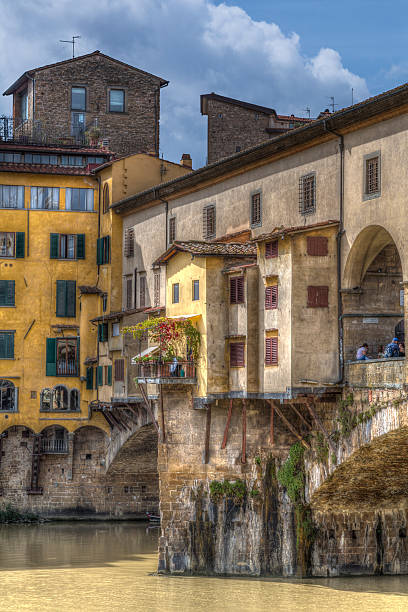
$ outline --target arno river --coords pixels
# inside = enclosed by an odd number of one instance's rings
[[[408,610],[408,577],[393,577],[304,580],[185,577],[165,577],[152,575],[157,565],[157,547],[158,529],[147,529],[145,525],[133,523],[88,523],[76,522],[21,526],[1,526],[0,531],[0,610],[9,611],[35,610],[48,611],[145,611],[246,611],[330,610],[334,612]]]

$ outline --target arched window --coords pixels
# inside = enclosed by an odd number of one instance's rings
[[[80,409],[80,394],[78,390],[76,389],[72,389],[70,393],[70,405],[69,409],[72,411],[79,411]]]
[[[13,383],[9,380],[4,379],[0,379],[0,411],[7,412],[12,412],[17,411],[17,389]]]
[[[68,410],[68,391],[66,387],[62,385],[54,387],[53,394],[53,411],[63,411]]]
[[[57,453],[64,454],[68,452],[68,440],[67,433],[66,429],[60,426],[50,426],[43,430],[42,434],[41,443],[41,451],[46,454],[53,454]]]
[[[43,411],[48,411],[52,410],[52,390],[48,388],[46,388],[41,391],[40,400],[40,410]]]
[[[107,183],[105,183],[103,190],[103,213],[105,213],[107,212],[109,207],[110,201],[109,184]]]

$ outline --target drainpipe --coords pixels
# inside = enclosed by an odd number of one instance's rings
[[[339,364],[339,379],[336,384],[343,382],[344,374],[344,340],[343,317],[343,312],[341,290],[342,273],[341,256],[342,236],[344,232],[344,139],[343,135],[328,127],[326,119],[324,122],[324,126],[325,130],[335,135],[340,139],[339,146],[340,150],[339,203],[339,226],[338,233],[336,238],[337,242],[337,270],[338,292],[338,312]]]
[[[98,174],[97,178],[98,182],[98,239],[100,238],[101,228],[101,184],[102,186],[101,176]],[[98,379],[99,357],[99,338],[97,333],[97,366],[95,374],[96,374],[96,383]],[[97,276],[96,287],[98,287],[99,279],[100,266],[98,263],[97,268]],[[99,401],[99,386],[100,385],[96,384],[97,397],[97,401]],[[99,322],[98,325],[97,329],[99,329]]]

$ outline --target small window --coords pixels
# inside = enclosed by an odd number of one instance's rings
[[[100,342],[104,342],[108,341],[108,322],[98,323],[98,341]]]
[[[50,259],[85,259],[85,234],[50,234]]]
[[[20,106],[21,120],[24,122],[28,120],[28,93],[26,89],[21,95],[20,93]]]
[[[328,256],[328,238],[323,236],[307,236],[307,254],[311,256]]]
[[[56,376],[78,376],[78,349],[79,347],[77,338],[66,339],[67,338],[56,339]]]
[[[65,208],[66,210],[81,211],[94,211],[94,190],[86,188],[66,188],[66,201]]]
[[[199,280],[193,280],[192,283],[192,300],[195,301],[199,300]]]
[[[83,87],[72,87],[71,92],[71,106],[72,110],[86,110],[86,89]]]
[[[299,179],[299,209],[300,213],[305,215],[314,213],[316,209],[316,175],[313,173],[308,175],[304,176]]]
[[[0,307],[10,307],[15,306],[15,280],[0,280]]]
[[[146,281],[146,277],[144,274],[139,276],[139,304],[140,308],[144,308],[146,305],[146,291],[147,285]]]
[[[241,146],[236,146],[235,148],[235,152],[240,152],[241,150]]]
[[[230,345],[230,367],[245,367],[245,342],[232,342]]]
[[[17,389],[14,384],[10,381],[5,379],[0,379],[0,412],[17,412]]]
[[[278,257],[279,247],[279,242],[278,240],[274,240],[265,244],[265,258],[273,258]]]
[[[261,198],[261,193],[259,192],[251,195],[251,227],[257,227],[262,225],[262,221]]]
[[[132,280],[133,281],[132,277],[128,277],[127,279],[126,277],[126,309],[129,309],[128,310],[132,308],[132,304],[133,284]]]
[[[216,212],[215,205],[209,205],[204,207],[203,212],[203,238],[207,239],[215,237],[216,233]]]
[[[56,280],[56,317],[76,317],[76,281],[70,280]]]
[[[110,263],[110,236],[106,236],[97,239],[97,265],[102,265]]]
[[[134,257],[134,227],[130,227],[125,230],[125,234],[124,247],[125,255],[127,258]]]
[[[120,336],[120,327],[119,323],[113,323],[112,326],[112,335],[113,337],[117,337]]]
[[[62,385],[59,385],[54,388],[52,396],[53,396],[52,406],[52,410],[57,411],[64,411],[68,410],[69,406],[68,399],[68,391],[66,387]]]
[[[272,286],[266,287],[265,292],[265,309],[267,310],[272,309],[276,309],[278,306],[278,285],[274,285]]]
[[[278,365],[278,338],[276,337],[265,338],[265,365]]]
[[[124,359],[116,359],[114,363],[114,369],[115,381],[124,381]]]
[[[59,210],[59,188],[39,187],[31,187],[31,209],[36,209]]]
[[[0,331],[0,359],[14,359],[14,331]]]
[[[222,119],[223,118],[223,114],[222,113],[218,113],[218,118]]]
[[[105,213],[108,211],[110,202],[110,195],[109,184],[105,183],[103,190],[103,213]]]
[[[328,307],[328,286],[307,286],[307,308],[324,307]]]
[[[176,217],[171,217],[169,220],[169,244],[172,244],[176,239]]]
[[[48,388],[46,388],[41,391],[40,398],[40,410],[43,411],[51,411],[53,402],[52,397],[52,390]]]
[[[118,112],[123,113],[125,110],[125,94],[124,90],[118,89],[111,89],[109,93],[109,112]]]
[[[0,208],[23,209],[24,207],[24,186],[0,185]]]
[[[179,283],[174,283],[172,286],[172,303],[179,303]]]
[[[0,257],[10,258],[14,257],[15,253],[15,232],[0,232]]]
[[[61,165],[65,166],[80,167],[84,166],[85,165],[82,156],[75,155],[73,156],[69,156],[63,155],[61,158]]]
[[[235,304],[244,303],[244,279],[243,275],[238,277],[234,277],[230,278],[230,303]]]
[[[106,293],[105,292],[102,296],[102,308],[103,312],[106,312],[108,303],[108,294]]]
[[[160,272],[155,272],[154,275],[154,306],[159,306],[160,304],[160,288],[161,276]]]
[[[379,195],[380,191],[380,159],[379,155],[374,155],[365,159],[365,196],[372,196]]]

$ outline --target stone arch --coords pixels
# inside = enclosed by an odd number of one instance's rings
[[[68,430],[63,426],[54,424],[44,427],[41,431],[41,452],[46,454],[49,453],[68,453]]]
[[[110,465],[107,473],[112,474],[122,472],[132,473],[144,470],[141,464],[141,459],[148,455],[152,457],[156,457],[153,468],[149,459],[148,472],[157,472],[157,460],[158,438],[157,432],[153,424],[149,424],[141,427],[122,445]]]

